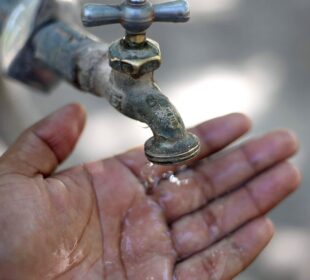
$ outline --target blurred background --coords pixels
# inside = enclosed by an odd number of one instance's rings
[[[250,269],[236,279],[241,280],[310,280],[310,274],[310,189],[307,188],[310,177],[307,168],[307,161],[310,151],[309,145],[310,95],[310,0],[190,0],[192,11],[192,18],[189,24],[155,24],[148,34],[161,44],[164,64],[156,74],[156,79],[164,92],[178,108],[186,124],[191,126],[211,118],[236,111],[248,114],[253,120],[254,125],[250,136],[257,135],[276,128],[290,128],[296,132],[301,140],[301,152],[295,160],[304,173],[303,184],[300,190],[271,214],[277,226],[277,234],[268,248]],[[84,105],[88,113],[88,124],[79,145],[70,159],[65,163],[64,167],[79,163],[111,156],[143,143],[152,134],[144,125],[124,117],[117,112],[104,100],[82,93],[63,83],[52,94],[44,94],[35,92],[11,81],[6,80],[1,82],[0,102],[0,154],[11,143],[23,129],[47,114],[65,104],[78,101]],[[109,26],[90,30],[108,42],[118,39],[124,33],[120,26]],[[108,3],[116,3],[120,1],[104,1]]]

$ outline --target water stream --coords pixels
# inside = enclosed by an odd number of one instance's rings
[[[165,166],[165,167],[153,164],[154,163],[147,163],[142,169],[140,174],[142,179],[142,182],[147,192],[148,193],[152,193],[154,189],[158,187],[160,183],[164,180],[168,181],[172,184],[174,184],[178,186],[187,185],[188,185],[191,179],[190,177],[186,178],[180,178],[179,174],[183,173],[189,168],[185,165],[176,168],[175,166]]]

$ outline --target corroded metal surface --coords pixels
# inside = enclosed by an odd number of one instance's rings
[[[146,74],[138,79],[136,79],[127,74],[123,74],[114,70],[110,71],[110,83],[107,83],[102,77],[107,75],[107,68],[102,64],[97,72],[97,78],[94,79],[94,87],[93,92],[102,92],[108,99],[113,107],[114,107],[123,114],[131,118],[147,124],[155,136],[148,140],[145,146],[145,153],[149,160],[154,163],[166,165],[171,164],[178,164],[194,157],[198,154],[200,148],[199,141],[195,136],[187,132],[181,117],[179,113],[166,96],[162,94],[160,89],[154,81],[153,73]]]
[[[156,21],[186,22],[189,18],[189,9],[187,1],[175,1],[153,6],[149,0],[127,0],[119,6],[85,4],[82,15],[82,19],[85,26],[97,26],[115,23],[119,23],[126,29],[126,37],[110,45],[109,52],[109,63],[112,69],[109,81],[110,87],[106,89],[111,104],[124,115],[148,124],[154,135],[145,145],[145,153],[150,161],[159,164],[178,164],[194,157],[198,154],[200,147],[198,137],[186,132],[183,121],[175,108],[161,91],[154,81],[153,73],[161,66],[161,54],[159,45],[146,37],[145,31]],[[106,88],[102,86],[97,89]]]
[[[85,26],[97,26],[115,23],[119,23],[126,29],[126,37],[110,45],[109,52],[109,63],[112,68],[110,79],[111,86],[107,90],[110,102],[115,108],[128,117],[147,123],[155,135],[145,143],[145,153],[149,160],[158,164],[176,164],[192,158],[198,154],[200,147],[198,137],[186,132],[183,122],[178,112],[154,82],[153,72],[161,66],[161,52],[158,44],[146,37],[145,32],[155,21],[178,22],[186,22],[189,18],[189,7],[186,0],[174,1],[153,6],[149,0],[126,0],[119,6],[92,4],[85,5],[82,14],[82,19]]]
[[[141,1],[133,0],[126,0],[120,5],[87,4],[84,7],[82,14],[82,18],[84,25],[89,27],[110,24],[119,23],[125,28],[127,33],[134,34],[141,33],[145,33],[148,28],[152,25],[152,23],[157,21],[164,22],[185,22],[189,20],[190,12],[188,2],[185,0],[172,1],[165,3],[153,5],[150,1],[146,0]]]
[[[153,72],[159,68],[161,64],[161,54],[159,46],[154,40],[147,39],[143,42],[139,43],[134,43],[124,38],[112,44],[109,49],[109,56],[110,66],[115,70],[132,76],[138,78],[148,73]]]
[[[119,40],[110,46],[109,51],[110,64],[113,69],[122,73],[126,73],[136,78],[154,71],[160,67],[161,63],[161,54],[159,46],[156,42],[147,38],[145,33],[150,26],[156,21],[175,22],[185,22],[189,20],[190,12],[188,2],[184,0],[173,1],[165,3],[154,5],[148,0],[126,0],[120,5],[86,4],[82,11],[82,18],[83,24],[87,27],[99,26],[103,25],[119,23],[123,26],[126,32],[125,38]]]
[[[36,18],[26,21],[27,32],[26,39],[17,52],[15,57],[9,65],[7,74],[26,83],[40,88],[49,89],[54,77],[61,77],[78,88],[98,96],[106,97],[114,108],[130,118],[146,123],[152,129],[154,136],[145,144],[145,152],[150,161],[160,164],[176,164],[189,159],[197,155],[199,151],[199,140],[191,134],[187,133],[183,121],[175,108],[161,91],[154,81],[154,72],[160,65],[161,59],[159,45],[155,42],[148,39],[142,34],[130,34],[134,29],[127,30],[127,36],[111,46],[108,56],[108,46],[101,41],[71,24],[61,21],[50,11],[41,13],[41,8],[44,3],[53,6],[54,1],[44,0],[36,0],[32,14]],[[174,1],[168,5],[171,9],[187,1]],[[131,0],[127,4],[142,6],[137,4],[138,0]],[[172,9],[175,18],[169,21],[181,21]],[[165,13],[160,9],[163,20]],[[22,0],[24,4],[30,0]],[[18,28],[12,31],[18,33]]]
[[[90,47],[93,52],[94,50],[94,55],[98,61],[92,60],[85,64],[83,68],[79,68],[79,70],[83,71],[83,69],[88,67],[90,63],[94,67],[100,61],[100,57],[96,56],[97,52],[92,47],[96,46],[96,49],[104,50],[102,55],[107,54],[107,45],[101,42],[96,38],[79,29],[78,27],[70,26],[61,21],[57,21],[48,25],[40,30],[34,37],[32,43],[34,47],[34,57],[44,63],[48,69],[51,69],[61,77],[77,87],[81,86],[78,79],[77,63],[79,60]],[[91,76],[91,72],[87,72],[87,75]]]

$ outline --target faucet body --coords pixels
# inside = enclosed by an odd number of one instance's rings
[[[196,156],[199,150],[199,143],[197,138],[186,131],[183,121],[175,108],[161,92],[154,80],[154,71],[160,66],[161,60],[159,47],[155,42],[148,40],[142,30],[139,35],[129,31],[126,37],[114,43],[110,47],[97,38],[74,25],[61,20],[56,14],[51,13],[42,17],[43,20],[32,21],[28,38],[24,39],[23,46],[13,54],[4,52],[13,46],[18,37],[4,41],[7,33],[11,31],[14,11],[21,5],[26,9],[25,3],[30,0],[15,1],[13,9],[8,9],[8,0],[3,1],[7,4],[0,3],[0,15],[6,5],[6,17],[0,18],[0,28],[2,20],[7,19],[2,38],[2,59],[7,63],[2,63],[3,72],[12,77],[32,86],[46,90],[51,89],[59,79],[64,79],[79,89],[108,99],[112,106],[125,115],[133,119],[146,123],[152,129],[154,136],[145,145],[145,153],[150,161],[160,164],[177,164]],[[39,18],[45,4],[57,3],[49,0],[36,0],[38,5],[31,14]],[[95,18],[102,23],[103,19]],[[19,17],[15,15],[15,20]]]
[[[167,97],[163,95],[160,89],[154,81],[152,72],[144,75],[138,79],[136,79],[125,74],[112,70],[110,80],[111,90],[108,90],[110,103],[123,114],[131,118],[147,124],[155,135],[145,143],[145,153],[149,160],[158,164],[176,164],[187,160],[191,158],[199,152],[199,146],[197,138],[186,131],[183,121],[176,108],[172,105]]]

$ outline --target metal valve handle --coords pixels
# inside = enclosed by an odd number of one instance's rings
[[[153,22],[188,22],[190,15],[190,9],[187,0],[180,0],[159,4],[152,5],[151,1],[145,0],[126,0],[120,5],[89,4],[84,5],[82,13],[82,21],[85,26],[90,27],[112,24],[119,23],[125,28],[128,34],[138,34],[145,33],[147,29],[151,26]]]

